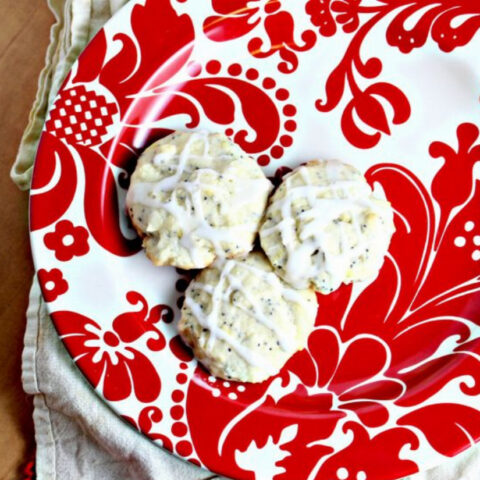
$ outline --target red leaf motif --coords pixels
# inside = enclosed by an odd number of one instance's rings
[[[393,109],[394,114],[392,120],[392,124],[401,124],[407,121],[411,113],[410,105],[406,96],[399,88],[391,84],[383,82],[379,82],[368,87],[365,92],[367,94],[380,96],[389,102]]]
[[[388,372],[391,375],[396,375],[405,368],[413,365],[420,364],[428,359],[435,353],[446,338],[454,337],[459,345],[466,341],[470,335],[470,329],[464,324],[447,317],[442,320],[432,320],[425,321],[423,315],[418,317],[418,323],[413,327],[407,328],[402,332],[396,335],[392,343],[391,348],[392,357],[391,366]],[[424,341],[428,337],[428,342]]]
[[[376,130],[380,131],[389,135],[390,131],[385,113],[380,102],[366,92],[355,97],[354,108],[362,121]]]
[[[41,138],[37,155],[42,158],[41,167],[34,169],[30,200],[31,204],[30,211],[35,213],[30,218],[30,227],[32,231],[44,228],[60,219],[72,202],[77,181],[77,174],[73,158],[67,146],[54,136],[45,131]]]
[[[422,431],[433,448],[443,455],[451,457],[458,453],[458,445],[473,445],[476,441],[480,440],[480,412],[468,406],[456,404],[435,404],[420,408],[402,417],[398,422],[399,425],[412,426],[418,428]],[[438,426],[439,418],[443,426],[439,435]]]
[[[132,353],[133,357],[132,359],[127,359],[125,363],[128,367],[133,380],[133,387],[136,397],[139,401],[147,403],[156,400],[161,389],[161,382],[155,367],[152,363],[146,356],[130,347],[126,348]]]
[[[355,99],[352,99],[343,112],[341,120],[341,128],[344,135],[349,142],[356,147],[365,149],[374,147],[380,140],[381,135],[378,131],[372,134],[367,134],[357,126],[353,118],[353,111],[355,107]]]
[[[388,43],[393,46],[397,47],[404,53],[408,53],[414,49],[424,45],[428,37],[431,24],[437,16],[446,6],[440,5],[436,5],[431,2],[427,2],[427,6],[431,3],[431,8],[425,10],[421,16],[417,21],[413,28],[405,28],[404,24],[409,18],[418,12],[420,8],[418,3],[415,3],[398,12],[393,20],[387,29],[386,36]]]
[[[193,357],[193,354],[190,348],[186,346],[184,342],[183,342],[178,334],[171,339],[169,343],[169,347],[172,353],[180,360],[184,362],[192,361]]]
[[[453,8],[446,11],[437,18],[432,27],[432,39],[438,43],[439,47],[442,51],[449,52],[460,46],[466,45],[470,41],[480,28],[480,6],[475,2],[471,2],[464,0],[459,8]],[[456,27],[452,27],[453,20],[458,18],[461,15],[472,15]]]
[[[479,130],[476,125],[469,123],[465,123],[460,125],[457,129],[458,146],[457,151],[453,150],[450,146],[442,142],[433,142],[430,147],[429,152],[433,158],[444,158],[444,163],[436,175],[432,183],[432,193],[441,208],[441,213],[439,231],[436,242],[436,246],[438,246],[451,215],[451,213],[454,208],[463,204],[473,195],[474,180],[472,175],[474,164],[480,160],[480,144],[474,145],[479,136]]]
[[[317,385],[321,387],[326,385],[330,380],[337,369],[340,355],[339,345],[335,336],[330,330],[318,329],[311,334],[308,341],[308,351],[316,365]]]
[[[322,112],[326,112],[330,111],[338,105],[343,95],[345,87],[345,71],[342,65],[339,65],[331,72],[327,80],[325,88],[326,92],[326,100],[318,99],[315,104],[317,109]]]
[[[128,397],[132,391],[132,382],[127,382],[124,380],[134,373],[138,372],[133,372],[128,368],[127,357],[120,354],[117,355],[118,361],[116,364],[115,362],[106,360],[105,363],[106,364],[105,373],[103,380],[103,394],[105,398],[111,401],[118,401]]]
[[[390,380],[376,380],[363,385],[353,387],[339,396],[340,400],[344,402],[360,399],[390,400],[398,397],[402,394],[404,389],[401,382]],[[361,382],[360,378],[357,384]]]
[[[433,0],[429,0],[422,3],[416,2],[398,11],[387,29],[386,37],[389,44],[398,48],[404,53],[408,53],[414,49],[423,46],[430,34],[441,50],[449,52],[456,48],[467,44],[473,37],[480,27],[480,8],[477,3],[466,0],[456,0],[440,3]],[[416,22],[414,26],[405,27],[405,23],[410,20],[416,14]],[[456,27],[451,26],[462,16],[469,17]],[[391,10],[404,6],[404,2],[400,2],[398,6],[393,4]]]
[[[393,236],[389,250],[395,263],[389,280],[383,278],[384,284],[392,287],[392,292],[395,296],[395,286],[399,289],[398,296],[388,317],[395,323],[399,322],[414,301],[426,271],[429,255],[432,248],[435,231],[435,214],[430,194],[417,177],[408,170],[398,165],[383,164],[375,166],[367,172],[366,177],[372,185],[377,182],[384,187],[386,196],[396,211],[395,222],[396,232]],[[397,267],[401,272],[401,278],[396,278]],[[410,253],[406,262],[405,251]],[[367,295],[363,301],[368,301]],[[365,302],[362,308],[366,308]],[[347,326],[351,323],[347,320]],[[373,301],[374,296],[369,299]],[[408,198],[408,203],[404,200]],[[401,325],[406,328],[406,324]]]
[[[80,55],[78,59],[76,74],[73,80],[76,83],[88,83],[94,81],[97,77],[102,68],[107,50],[107,42],[104,29],[101,29],[92,39],[89,44],[89,49],[83,51]]]

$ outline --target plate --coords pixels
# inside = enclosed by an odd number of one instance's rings
[[[38,152],[31,193],[31,236],[38,277],[56,328],[73,359],[101,397],[123,418],[164,448],[189,461],[237,479],[391,480],[433,466],[480,440],[480,197],[479,180],[480,9],[469,1],[237,0],[137,0],[130,3],[96,35],[74,66],[49,111]],[[268,175],[280,177],[286,170],[313,158],[340,158],[360,168],[378,193],[387,195],[395,210],[396,232],[379,277],[368,285],[345,286],[329,296],[320,296],[318,318],[307,349],[295,355],[277,376],[257,386],[220,381],[208,375],[181,344],[175,328],[189,272],[153,267],[142,252],[124,214],[125,190],[138,153],[148,144],[175,129],[224,131],[260,163]]]

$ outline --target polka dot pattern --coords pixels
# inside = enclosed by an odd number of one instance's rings
[[[182,417],[184,413],[184,410],[182,406],[178,406],[178,405],[171,408],[170,413],[171,418],[175,420],[180,420]]]
[[[172,400],[177,403],[181,402],[184,399],[185,395],[183,392],[183,391],[177,389],[172,392]]]
[[[172,434],[177,437],[182,437],[186,435],[188,431],[188,429],[186,425],[182,422],[176,422],[172,425],[171,430]]]
[[[221,63],[217,60],[212,60],[208,62],[206,66],[206,69],[209,74],[217,74],[220,72],[221,68]]]
[[[177,375],[176,378],[177,383],[181,384],[185,384],[187,382],[188,378],[186,374],[181,373]]]
[[[241,74],[242,70],[242,68],[240,64],[236,63],[231,65],[228,68],[228,73],[233,76],[237,76]]]
[[[186,441],[181,441],[176,444],[175,449],[177,453],[181,456],[185,457],[189,456],[193,452],[193,448],[190,442]]]

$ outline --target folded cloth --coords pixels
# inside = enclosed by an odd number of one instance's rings
[[[86,480],[202,480],[218,477],[189,463],[176,458],[160,448],[118,417],[96,394],[75,366],[56,333],[45,306],[36,278],[32,285],[27,313],[27,325],[22,363],[22,379],[25,391],[34,396],[34,412],[35,438],[37,446],[36,461],[36,472],[38,480],[63,480],[67,478]]]
[[[36,277],[31,289],[22,362],[22,378],[25,391],[34,396],[34,419],[37,448],[36,457],[36,473],[39,480],[89,479],[116,480],[204,480],[218,477],[174,457],[161,449],[117,417],[104,402],[100,400],[73,363],[56,333],[46,310]],[[47,0],[56,20],[51,30],[51,41],[46,54],[46,65],[40,76],[38,91],[11,175],[20,188],[29,189],[35,152],[47,110],[71,65],[88,41],[112,14],[124,4],[127,0]],[[477,480],[480,469],[480,450],[477,446],[440,467],[412,476],[409,480]]]

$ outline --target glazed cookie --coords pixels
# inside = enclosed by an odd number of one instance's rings
[[[155,265],[170,265],[185,269],[203,268],[212,263],[217,256],[233,257],[246,254],[251,250],[272,186],[254,160],[246,155],[241,149],[223,134],[215,133],[196,133],[176,132],[154,143],[140,156],[129,187],[126,204],[134,226],[143,239],[143,245],[148,256]]]
[[[296,288],[305,288],[312,286],[323,294],[330,293],[344,283],[373,279],[381,268],[394,230],[393,211],[388,201],[374,197],[370,187],[361,173],[352,166],[336,161],[312,161],[287,174],[270,201],[260,233],[261,244],[276,271],[283,279]]]
[[[242,259],[219,259],[211,266],[200,273],[187,289],[178,330],[186,343],[191,346],[198,360],[215,376],[245,382],[260,382],[277,373],[292,355],[306,346],[308,336],[313,327],[317,310],[316,296],[313,290],[295,290],[285,284],[273,271],[270,263],[263,253],[255,252]]]

